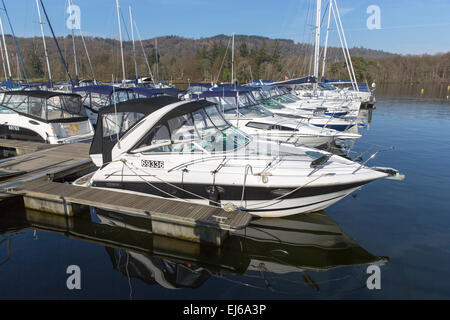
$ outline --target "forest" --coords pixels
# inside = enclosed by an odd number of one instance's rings
[[[169,81],[175,83],[200,82],[231,82],[232,64],[231,36],[219,35],[211,38],[190,39],[176,36],[166,36],[135,43],[138,76],[149,76],[150,69],[155,79]],[[235,79],[240,83],[246,83],[252,79],[283,80],[312,74],[313,56],[314,47],[310,44],[295,43],[291,40],[281,39],[273,39],[257,36],[235,35],[234,62]],[[450,61],[450,52],[432,55],[400,55],[382,51],[356,47],[350,49],[354,69],[358,81],[382,83],[445,83],[449,81]],[[120,44],[117,40],[94,37],[81,38],[78,36],[74,37],[79,79],[96,79],[100,81],[109,81],[122,78],[122,70]],[[42,38],[17,38],[17,48],[11,36],[6,36],[10,67],[14,80],[25,80],[25,73],[30,81],[45,81],[49,79]],[[72,77],[76,77],[73,42],[71,36],[56,38],[62,51],[59,55],[54,38],[45,37],[53,81],[64,81],[68,79],[61,57],[62,56]],[[341,48],[329,47],[327,53],[325,78],[349,79],[348,73]],[[132,42],[123,42],[126,79],[136,79],[136,72]],[[7,73],[6,58],[3,54],[3,79]],[[22,57],[25,72],[19,58]]]

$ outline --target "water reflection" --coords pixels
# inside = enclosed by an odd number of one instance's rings
[[[298,292],[300,285],[322,293],[328,289],[336,290],[342,287],[342,283],[330,288],[329,284],[344,281],[345,287],[351,282],[353,287],[349,290],[365,287],[367,276],[365,266],[371,264],[384,264],[388,259],[373,255],[344,233],[335,222],[324,212],[297,215],[286,218],[256,220],[247,228],[231,235],[226,240],[221,248],[217,248],[152,234],[151,223],[149,219],[91,208],[90,212],[75,218],[67,218],[28,210],[0,219],[0,233],[10,247],[15,235],[26,229],[38,230],[62,235],[77,240],[93,242],[104,247],[112,267],[126,277],[131,284],[131,279],[137,279],[149,285],[158,285],[166,289],[199,288],[208,281],[223,281],[246,287],[268,290],[275,293]],[[0,263],[9,263],[7,258]],[[332,270],[339,270],[334,273],[328,273]]]

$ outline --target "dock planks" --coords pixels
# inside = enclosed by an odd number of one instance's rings
[[[76,186],[68,184],[63,184],[42,179],[22,183],[15,188],[11,193],[16,194],[25,194],[30,197],[42,199],[46,199],[58,201],[63,200],[68,203],[104,208],[114,211],[120,211],[167,221],[171,220],[193,226],[199,226],[220,228],[224,230],[233,231],[243,228],[250,222],[251,218],[249,214],[238,211],[228,212],[220,208],[174,200],[126,193],[118,191]]]
[[[8,188],[20,183],[40,178],[48,174],[52,174],[82,165],[91,163],[89,156],[90,143],[77,143],[73,144],[63,145],[11,158],[0,160],[0,188]],[[7,177],[9,172],[13,177]]]
[[[4,148],[13,149],[15,150],[17,155],[21,155],[51,148],[52,148],[58,145],[54,145],[43,143],[27,141],[7,139],[0,139],[0,148]]]

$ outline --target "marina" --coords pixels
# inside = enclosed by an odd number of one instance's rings
[[[307,3],[304,43],[256,36],[222,35],[190,42],[176,35],[143,40],[136,23],[144,20],[141,12],[133,11],[131,0],[111,0],[110,29],[119,40],[83,35],[79,21],[80,7],[69,0],[66,4],[68,37],[56,36],[52,23],[59,6],[46,7],[45,0],[34,0],[32,9],[38,20],[41,38],[33,37],[32,50],[27,38],[17,38],[14,29],[18,20],[10,18],[5,2],[0,3],[0,57],[5,81],[0,86],[0,299],[91,299],[214,300],[429,299],[450,297],[448,248],[450,220],[445,209],[450,205],[445,187],[450,178],[448,165],[450,110],[445,54],[419,58],[437,64],[430,74],[424,66],[424,84],[412,79],[418,75],[405,65],[405,73],[411,75],[408,81],[389,82],[385,71],[413,58],[382,51],[355,47],[350,49],[341,19],[354,9],[340,8],[337,0],[317,0]],[[17,75],[13,75],[9,59],[14,57]],[[128,2],[126,16],[120,2]],[[3,20],[7,20],[9,34],[5,34]]]
[[[431,156],[441,145],[450,143],[447,136],[438,135],[438,131],[425,133],[424,127],[445,128],[449,122],[448,104],[419,99],[415,100],[398,97],[379,97],[377,108],[371,112],[371,121],[362,129],[364,142],[381,143],[400,126],[405,130],[391,139],[397,153],[384,153],[374,160],[376,166],[388,161],[397,166],[401,165],[408,178],[403,181],[379,181],[321,212],[276,219],[272,218],[254,220],[244,229],[230,234],[219,247],[153,234],[150,220],[107,210],[88,208],[73,217],[49,214],[22,208],[12,203],[1,207],[1,262],[7,260],[0,268],[1,297],[5,299],[18,298],[32,298],[39,294],[46,299],[72,299],[90,297],[110,299],[182,299],[187,294],[196,299],[254,299],[258,298],[275,299],[391,299],[406,297],[432,299],[448,295],[448,258],[439,253],[449,240],[447,231],[449,223],[446,211],[441,209],[448,204],[448,198],[440,189],[438,181],[443,177],[450,178],[443,162]],[[84,271],[81,291],[70,291],[65,288],[66,274],[65,269],[75,261]],[[382,289],[378,291],[365,289],[366,267],[373,263],[379,264],[382,272]],[[165,276],[161,278],[157,267],[170,263],[180,272],[189,268],[195,282],[176,282],[172,269],[165,269]],[[416,154],[415,145],[428,142],[424,153]],[[245,252],[241,251],[238,239],[245,244]],[[424,121],[419,128],[416,124],[418,118]],[[8,242],[12,250],[8,255]],[[383,192],[388,187],[392,192]]]

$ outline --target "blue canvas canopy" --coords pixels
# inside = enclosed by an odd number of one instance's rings
[[[246,91],[255,90],[251,87],[253,86],[245,86],[230,84],[222,84],[217,87],[210,89],[213,91]]]
[[[48,87],[48,88],[52,87],[52,84],[49,82],[31,82],[27,83],[20,83],[20,86],[25,87],[31,87],[29,88],[38,87]]]
[[[106,85],[93,85],[89,86],[85,86],[77,87],[73,88],[72,92],[77,92],[96,93],[106,95],[110,95],[114,92],[123,91],[131,91],[131,89],[129,88],[123,88]]]
[[[174,97],[178,97],[181,94],[185,92],[185,91],[175,88],[161,88],[157,89],[160,90],[164,92],[164,94]]]
[[[9,89],[11,89],[15,87],[13,84],[12,78],[9,78],[7,81],[3,82],[0,83],[0,86],[5,87]]]
[[[251,85],[259,85],[270,84],[274,82],[273,80],[253,80],[248,84]]]
[[[191,83],[190,82],[189,87],[203,87],[210,88],[214,86],[210,83]]]
[[[306,77],[298,78],[275,82],[269,83],[272,85],[291,85],[309,83],[316,83],[316,78],[312,76],[308,76]]]
[[[204,99],[212,97],[236,97],[239,91],[223,90],[216,90],[214,91],[207,91],[197,94],[192,94],[192,98],[195,99]]]

